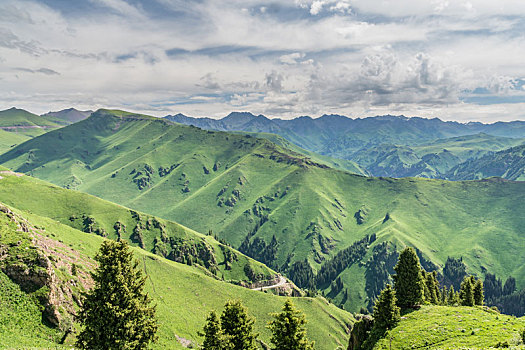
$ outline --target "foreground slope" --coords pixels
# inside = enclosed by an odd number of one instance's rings
[[[256,329],[265,343],[269,343],[270,334],[265,325],[270,318],[269,313],[279,311],[286,298],[222,282],[198,265],[190,266],[174,262],[147,252],[142,249],[134,248],[135,256],[141,263],[147,278],[147,289],[156,304],[160,326],[159,331],[159,342],[152,347],[156,349],[174,349],[183,348],[181,344],[197,346],[203,339],[197,334],[202,328],[207,315],[212,310],[220,311],[226,300],[239,298],[248,308],[250,313],[257,318]],[[12,209],[30,225],[28,232],[18,232],[18,234],[39,235],[39,239],[34,239],[30,251],[39,250],[47,251],[57,275],[64,276],[67,283],[77,280],[78,272],[73,272],[73,265],[69,259],[72,255],[81,257],[75,264],[76,271],[87,272],[92,270],[94,266],[85,262],[91,261],[104,237],[93,234],[86,233],[59,222],[53,217],[46,217],[42,210],[37,216],[38,207],[30,207],[22,203],[25,210]],[[0,324],[1,344],[6,347],[20,346],[55,347],[63,333],[37,322],[42,319],[41,312],[28,293],[24,293],[5,276],[0,273],[0,278],[6,282],[0,289],[2,307],[0,314],[5,321]],[[348,339],[348,330],[353,321],[352,316],[321,298],[294,298],[294,303],[304,311],[309,322],[307,326],[309,337],[317,342],[317,349],[334,349],[347,343]],[[14,179],[15,183],[8,183],[9,187],[17,187],[16,182],[23,177],[4,174],[4,178],[0,180],[0,184],[6,180]],[[6,260],[12,264],[18,264],[19,254],[14,254],[11,259]],[[120,217],[119,212],[114,210],[106,213],[113,216],[112,221]],[[8,245],[3,234],[0,238],[0,246]],[[66,344],[72,344],[75,336],[69,336],[66,340]],[[75,196],[75,192],[57,189],[57,192],[65,192]],[[62,196],[56,201],[68,201],[67,197]],[[12,305],[13,294],[17,301],[17,305]],[[41,194],[33,191],[35,200]],[[74,197],[69,203],[76,203]],[[46,185],[36,181],[36,185]],[[52,198],[47,196],[46,203]],[[16,317],[11,316],[14,311]],[[27,332],[40,332],[35,334]]]
[[[376,343],[373,349],[412,349],[416,348],[435,349],[473,349],[506,348],[521,349],[525,348],[521,338],[521,333],[525,327],[525,319],[499,314],[489,309],[478,307],[423,306],[420,310],[406,314],[397,326],[387,333],[380,341]]]
[[[98,111],[88,119],[29,141],[1,156],[0,162],[12,169],[27,173],[65,187],[75,188],[123,205],[179,222],[201,232],[211,231],[243,252],[292,277],[308,276],[310,266],[313,274],[324,269],[326,277],[311,287],[322,290],[339,303],[354,311],[371,302],[379,288],[373,286],[375,280],[384,281],[374,273],[381,259],[392,259],[378,251],[384,248],[381,243],[388,241],[399,249],[406,245],[416,246],[423,256],[441,269],[448,257],[463,257],[471,273],[491,272],[505,278],[510,275],[516,277],[519,289],[525,286],[525,256],[519,253],[525,249],[525,203],[523,199],[525,183],[499,180],[456,182],[421,179],[368,178],[333,169],[267,141],[243,135],[206,131],[193,127],[177,125],[150,117],[117,111]],[[337,254],[366,237],[355,250],[360,254],[343,256],[344,264],[337,263]],[[342,283],[331,286],[339,278]]]

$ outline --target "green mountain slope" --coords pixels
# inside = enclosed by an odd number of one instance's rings
[[[2,129],[0,129],[0,152],[3,153],[7,151],[15,146],[24,142],[31,138],[28,136],[20,133],[7,131]]]
[[[58,127],[58,124],[51,121],[45,118],[31,113],[24,110],[15,108],[13,108],[6,110],[0,112],[0,127]]]
[[[182,115],[166,116],[166,119],[183,124],[197,126],[207,130],[242,131],[277,134],[296,145],[313,152],[332,157],[354,161],[374,176],[445,178],[445,174],[454,166],[469,159],[521,144],[525,135],[525,122],[520,121],[510,122],[499,122],[494,124],[445,122],[438,119],[408,118],[401,116],[382,116],[352,119],[338,115],[325,115],[319,118],[301,117],[290,120],[269,119],[261,115],[257,116],[250,113],[233,112],[223,119],[217,120],[209,118],[193,118]]]
[[[476,165],[479,157],[491,152],[498,151],[523,143],[524,139],[501,137],[481,133],[474,135],[469,135],[445,139],[441,139],[417,145],[408,146],[390,145],[385,144],[361,150],[348,157],[365,168],[375,176],[410,177],[447,178],[447,173],[455,166],[466,161]]]
[[[350,160],[333,158],[312,152],[295,145],[279,135],[270,133],[262,133],[244,133],[254,137],[266,139],[277,145],[297,153],[305,155],[314,162],[327,165],[335,169],[346,171],[354,174],[366,176],[370,174],[355,162]]]
[[[525,192],[525,183],[495,180],[466,182],[454,182],[420,179],[367,178],[336,170],[307,160],[302,156],[267,141],[243,135],[206,131],[145,116],[99,111],[86,120],[31,140],[1,156],[0,162],[14,170],[28,173],[62,186],[75,188],[141,211],[179,222],[200,232],[212,231],[245,253],[298,280],[309,273],[308,266],[328,277],[315,285],[350,310],[357,310],[374,298],[374,281],[384,281],[376,271],[382,260],[389,259],[381,244],[386,241],[394,243],[399,250],[406,244],[417,247],[425,258],[442,267],[448,256],[463,257],[471,272],[481,275],[482,271],[488,271],[504,278],[510,275],[516,277],[519,287],[525,286],[525,258],[520,252],[524,249],[525,203],[522,199]],[[356,245],[356,253],[337,258],[337,254],[366,237],[378,237]],[[331,282],[340,278],[342,284],[332,286]]]
[[[11,146],[19,144],[33,137],[41,135],[48,131],[60,127],[60,125],[54,121],[31,113],[24,110],[15,108],[14,107],[0,112],[0,152],[4,152],[10,149]]]
[[[221,279],[238,283],[243,281],[247,283],[270,280],[277,274],[260,263],[249,258],[209,236],[205,236],[175,223],[131,210],[80,192],[66,190],[27,176],[18,176],[4,170],[0,172],[0,201],[13,207],[53,219],[81,231],[113,239],[126,239],[138,246],[172,260],[189,264],[199,263],[210,273]],[[247,265],[254,275],[246,276]]]
[[[432,349],[473,349],[506,348],[521,349],[525,348],[521,340],[520,334],[525,326],[525,319],[499,314],[491,310],[478,307],[423,306],[421,310],[406,314],[398,325],[387,333],[380,341],[376,343],[373,349],[413,349],[417,348]]]
[[[183,349],[181,342],[199,343],[203,340],[198,335],[209,312],[214,309],[220,311],[227,299],[240,299],[257,319],[256,328],[264,342],[269,343],[270,334],[265,325],[270,318],[269,313],[279,311],[286,298],[233,285],[219,280],[202,267],[196,265],[190,266],[174,262],[137,248],[133,250],[147,276],[147,289],[157,305],[159,321],[159,342],[152,347],[158,349]],[[91,261],[104,237],[87,233],[60,222],[60,216],[69,204],[74,208],[84,205],[83,210],[103,209],[110,222],[122,218],[124,208],[69,190],[60,189],[37,180],[4,173],[0,183],[0,187],[20,190],[31,190],[32,198],[18,201],[21,193],[9,195],[3,190],[0,199],[19,204],[24,210],[12,209],[27,221],[28,231],[10,231],[18,236],[17,241],[23,235],[32,246],[29,251],[21,247],[23,252],[42,250],[52,258],[52,266],[57,276],[65,276],[64,281],[71,289],[72,281],[79,285],[78,276],[82,276],[93,268]],[[0,340],[7,348],[20,345],[49,347],[61,337],[61,332],[49,328],[36,321],[43,317],[28,294],[22,293],[1,273],[0,277],[7,280],[0,290],[2,307],[0,315],[7,317],[16,311],[16,317],[0,324],[0,334],[11,333]],[[352,316],[321,298],[294,298],[294,303],[304,311],[309,322],[307,327],[309,337],[317,342],[317,349],[333,349],[348,343],[348,328],[353,322]],[[23,257],[15,251],[7,262],[14,266]],[[0,246],[11,246],[3,233],[0,237]],[[17,306],[6,305],[10,300],[12,293],[17,299]],[[76,261],[76,268],[81,274],[73,272],[72,261]],[[72,336],[67,338],[66,345],[73,342]],[[31,330],[38,331],[38,334],[25,334]],[[66,298],[62,303],[73,302]],[[72,256],[82,259],[70,260]],[[52,208],[43,208],[42,203]],[[68,289],[63,284],[60,290]],[[38,187],[46,187],[39,192]],[[24,336],[23,342],[17,342]],[[36,235],[38,239],[29,238]],[[23,318],[23,322],[16,321]]]
[[[488,154],[476,160],[470,160],[460,164],[451,169],[447,175],[450,179],[459,180],[467,180],[478,179],[496,176],[512,180],[525,181],[525,144],[514,147],[498,152],[492,154]]]

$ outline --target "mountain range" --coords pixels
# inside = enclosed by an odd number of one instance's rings
[[[324,115],[319,118],[301,117],[289,120],[277,119],[270,119],[262,115],[257,116],[246,112],[234,112],[221,119],[201,118],[192,118],[181,114],[165,116],[169,120],[210,130],[258,132],[278,134],[297,146],[319,154],[341,159],[351,160],[373,176],[406,177],[422,177],[458,180],[450,170],[461,163],[478,158],[489,153],[525,143],[525,121],[499,122],[493,124],[446,122],[439,119],[409,118],[402,116],[382,116],[352,119],[341,115]],[[477,179],[473,174],[460,179]]]
[[[31,175],[64,187],[86,192],[122,205],[180,223],[200,232],[211,232],[234,247],[291,278],[300,286],[321,290],[347,309],[353,311],[370,304],[388,278],[376,271],[378,264],[391,269],[395,251],[406,245],[415,246],[429,267],[441,271],[449,257],[462,258],[470,272],[478,274],[489,272],[504,277],[511,275],[517,278],[519,288],[525,287],[525,271],[520,252],[523,247],[522,229],[525,225],[523,194],[525,183],[496,179],[456,182],[411,178],[401,179],[364,177],[335,169],[268,141],[248,135],[209,131],[173,123],[166,120],[122,111],[99,110],[87,119],[32,139],[0,156],[0,163],[13,170]],[[309,286],[303,276],[319,276],[308,280]]]

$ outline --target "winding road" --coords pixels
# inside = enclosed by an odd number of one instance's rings
[[[267,286],[252,288],[250,289],[255,290],[263,290],[274,289],[282,286],[286,284],[287,282],[286,278],[280,275],[279,276],[279,281],[275,284]]]

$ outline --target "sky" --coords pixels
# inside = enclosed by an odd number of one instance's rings
[[[223,117],[232,111],[244,111],[287,119],[305,115],[342,114],[353,118],[387,114],[483,122],[525,120],[525,0],[288,0],[274,1],[250,0],[0,0],[0,110],[16,106],[39,114],[71,107],[82,109],[116,108],[159,116],[181,113],[191,116]]]

